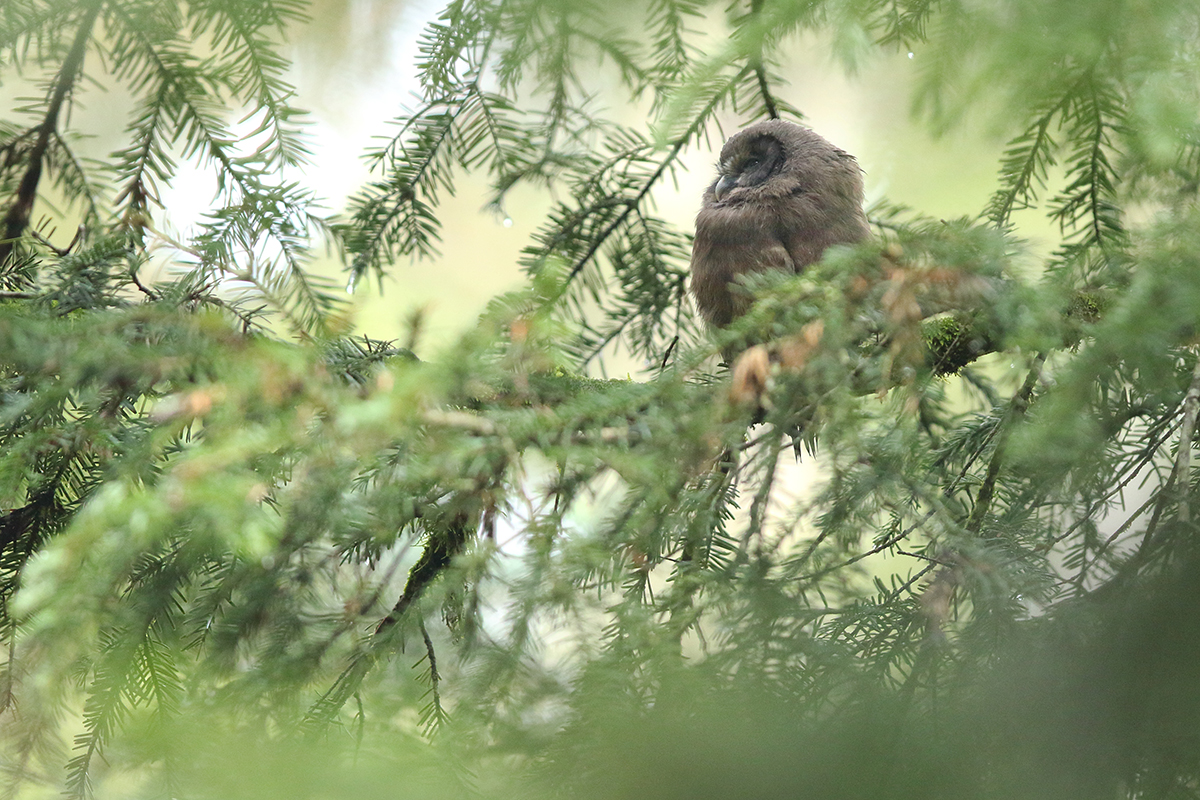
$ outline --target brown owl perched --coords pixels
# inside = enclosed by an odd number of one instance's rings
[[[731,137],[721,149],[717,178],[707,190],[697,219],[691,264],[691,288],[701,315],[711,326],[725,326],[748,309],[750,297],[731,291],[731,284],[742,273],[775,269],[797,273],[819,260],[827,247],[836,244],[853,244],[869,236],[869,227],[862,209],[863,187],[861,172],[854,157],[836,147],[811,130],[784,120],[769,120],[752,125]]]

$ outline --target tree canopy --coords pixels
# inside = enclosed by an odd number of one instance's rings
[[[376,171],[342,215],[329,215],[306,182],[305,120],[288,79],[287,34],[306,24],[304,0],[6,0],[0,8],[0,82],[35,82],[38,93],[0,118],[0,626],[7,656],[0,679],[0,758],[8,796],[285,797],[1194,797],[1200,794],[1200,591],[1192,450],[1200,408],[1200,9],[1186,0],[755,0],[727,4],[687,0],[451,0],[420,39],[420,100],[369,157]],[[936,130],[988,113],[1009,137],[992,199],[949,220],[880,201],[869,209],[874,237],[796,275],[762,275],[744,285],[759,301],[727,331],[704,331],[686,294],[690,234],[656,213],[651,191],[672,178],[684,154],[720,138],[718,119],[797,118],[778,65],[814,34],[851,63],[896,48],[921,55],[913,112]],[[343,285],[310,269],[315,252],[334,247],[353,283],[438,258],[443,203],[466,174],[486,177],[495,209],[519,186],[549,189],[554,203],[521,255],[525,287],[495,298],[447,356],[426,360],[350,329]],[[74,98],[96,82],[132,96],[122,147],[97,162],[80,155],[89,120]],[[160,195],[187,163],[216,176],[214,207],[188,235],[175,235]],[[595,364],[617,350],[648,366],[626,380],[600,378]],[[1044,216],[1060,236],[1044,253],[1026,243],[1019,221]],[[782,474],[799,457],[817,465],[820,480],[798,488]],[[719,354],[750,352],[730,371]]]

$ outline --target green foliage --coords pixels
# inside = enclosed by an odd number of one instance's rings
[[[855,1],[607,4],[588,0],[454,0],[425,31],[417,61],[423,95],[369,159],[378,172],[339,219],[322,217],[303,178],[304,142],[280,40],[305,12],[295,1],[13,0],[0,6],[0,79],[41,81],[41,93],[0,123],[0,615],[7,658],[0,676],[3,769],[8,796],[436,796],[1194,797],[1198,790],[1195,470],[1191,453],[1200,411],[1200,247],[1196,8],[1178,0],[1141,3]],[[915,98],[935,128],[999,108],[1009,140],[988,205],[944,221],[881,203],[871,211],[877,237],[856,248],[835,248],[801,275],[760,275],[740,286],[759,301],[727,331],[704,332],[687,297],[688,236],[655,211],[654,197],[689,149],[712,144],[719,119],[791,115],[777,72],[802,33],[825,37],[849,67],[878,49],[914,48],[928,66]],[[339,246],[352,282],[408,258],[437,259],[442,203],[468,171],[489,180],[491,214],[522,184],[550,191],[555,202],[520,257],[529,284],[492,302],[469,332],[431,358],[347,332],[339,292],[307,268],[323,237]],[[100,164],[77,155],[87,109],[65,114],[87,81],[122,84],[134,99],[123,145]],[[197,234],[177,242],[158,196],[184,162],[210,169],[219,191]],[[1040,211],[1062,234],[1041,263],[1018,237],[1023,219]],[[54,202],[78,236],[59,247],[38,215]],[[616,352],[646,365],[627,381],[600,377]],[[650,116],[647,125],[619,125],[609,110],[629,105]],[[143,268],[166,244],[167,278],[149,282]],[[787,475],[797,452],[816,476],[805,486]],[[716,354],[746,353],[726,370]]]

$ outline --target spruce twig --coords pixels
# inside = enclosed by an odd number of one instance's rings
[[[1039,353],[1023,384],[1013,397],[1000,424],[1000,430],[984,481],[979,489],[972,512],[965,526],[966,530],[972,533],[978,533],[989,510],[1006,453],[1006,445],[1014,423],[1025,414],[1046,358],[1046,353]]]
[[[1189,523],[1191,518],[1189,502],[1192,447],[1200,405],[1200,358],[1198,358],[1192,373],[1192,380],[1187,390],[1183,404],[1184,413],[1181,428],[1177,454],[1171,477],[1172,481],[1177,484],[1178,500],[1177,520],[1182,523]]]
[[[65,100],[78,79],[95,22],[103,4],[103,0],[94,0],[88,5],[84,6],[76,36],[53,84],[53,91],[43,120],[37,127],[37,137],[27,156],[28,164],[19,185],[15,199],[3,219],[4,234],[0,242],[0,272],[7,270],[17,241],[29,225],[49,143],[57,130],[60,113]]]
[[[750,60],[750,64],[755,74],[762,99],[770,119],[779,119],[779,112],[774,98],[769,87],[764,63],[762,42],[758,42]],[[761,14],[763,0],[751,0],[751,16],[756,17]]]

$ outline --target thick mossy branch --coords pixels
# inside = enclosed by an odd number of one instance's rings
[[[472,536],[471,516],[464,512],[459,512],[450,519],[444,530],[434,531],[429,534],[420,558],[410,571],[403,593],[392,609],[376,626],[375,633],[379,635],[401,620],[411,605],[418,601],[427,588],[451,563],[454,556],[461,552]]]
[[[997,344],[986,330],[966,315],[943,315],[922,323],[922,331],[928,356],[928,366],[935,375],[953,375],[983,355],[995,351]]]

